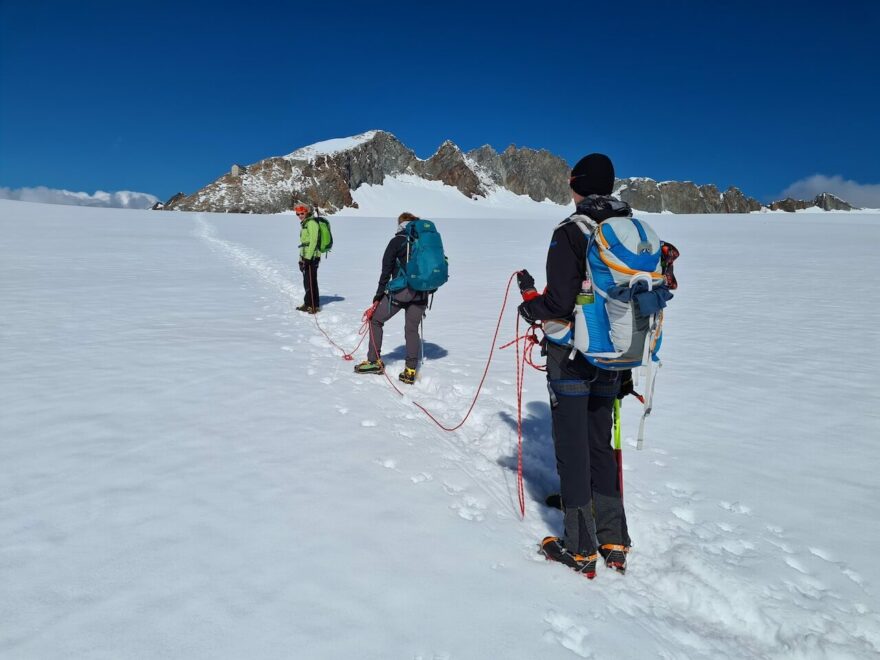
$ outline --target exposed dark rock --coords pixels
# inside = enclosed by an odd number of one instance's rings
[[[821,193],[811,200],[798,200],[790,197],[770,203],[770,210],[780,210],[789,212],[816,207],[826,211],[837,210],[843,210],[848,211],[856,208],[830,193]]]
[[[559,204],[567,204],[571,202],[571,192],[568,185],[570,167],[565,161],[545,150],[536,150],[528,148],[519,148],[511,145],[500,154],[503,177],[503,186],[516,194],[527,195],[535,201],[549,200]]]
[[[744,195],[737,188],[731,187],[721,194],[714,184],[699,186],[688,181],[666,181],[658,183],[652,179],[642,178],[618,179],[614,185],[615,194],[635,209],[649,213],[659,213],[666,211],[673,213],[747,213],[761,209],[760,202]]]
[[[504,176],[502,160],[499,154],[489,145],[484,145],[467,153],[467,157],[475,162],[479,171],[485,175],[488,180],[495,184],[503,187],[504,183]]]
[[[703,201],[704,213],[719,213],[723,212],[723,199],[722,195],[715,184],[705,184],[698,187],[699,193]]]
[[[737,188],[730,186],[722,195],[722,204],[723,210],[720,212],[729,213],[747,213],[760,210],[763,206],[756,199],[746,196]]]
[[[488,192],[481,183],[477,175],[466,162],[464,155],[458,147],[450,141],[446,141],[430,159],[423,161],[414,161],[411,166],[415,173],[425,179],[439,181],[456,188],[468,197],[485,196]]]
[[[630,178],[626,179],[617,179],[614,188],[614,194],[627,203],[633,208],[645,212],[658,213],[664,210],[661,192],[656,181],[646,178]]]
[[[811,203],[801,200],[797,200],[788,196],[787,198],[777,201],[771,203],[769,208],[772,210],[780,210],[790,212],[792,212],[806,208],[812,205]]]
[[[158,202],[151,208],[154,210],[174,210],[177,203],[186,197],[185,193],[181,192],[178,192],[166,201],[164,202]]]
[[[834,195],[826,192],[818,195],[814,201],[814,205],[819,207],[826,211],[837,210],[849,211],[857,208]]]
[[[482,174],[485,181],[507,189],[517,194],[526,195],[536,201],[549,200],[562,205],[571,203],[571,194],[568,186],[569,166],[565,161],[545,150],[538,150],[512,145],[499,154],[488,144],[468,152],[467,157],[477,165],[478,174]]]
[[[673,213],[692,214],[707,213],[707,207],[701,192],[693,182],[684,182],[666,181],[658,184],[664,204],[664,211],[669,211]]]
[[[731,187],[722,194],[714,184],[698,186],[691,182],[657,182],[648,178],[616,179],[614,190],[616,195],[637,210],[656,213],[663,212],[698,214],[703,213],[745,213],[755,210],[760,210],[761,206],[757,200],[747,197],[735,187]]]

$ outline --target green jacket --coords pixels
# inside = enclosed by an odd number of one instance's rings
[[[318,251],[319,241],[319,234],[320,232],[318,223],[313,216],[309,215],[301,223],[299,254],[301,259],[310,260],[320,256]]]

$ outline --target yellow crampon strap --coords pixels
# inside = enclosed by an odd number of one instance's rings
[[[615,551],[619,551],[624,553],[628,553],[630,549],[626,546],[614,544],[605,544],[600,547],[604,550]]]

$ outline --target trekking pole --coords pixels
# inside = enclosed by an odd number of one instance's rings
[[[645,396],[641,400],[644,405],[644,410],[640,422],[636,449],[642,451],[645,435],[645,426],[648,416],[651,414],[653,405],[653,396],[654,378],[656,378],[656,369],[654,371],[647,386],[647,390]]]
[[[647,417],[652,413],[654,387],[657,373],[662,364],[658,359],[656,367],[652,369],[654,359],[652,353],[652,349],[655,345],[663,315],[655,313],[650,318],[649,332],[645,340],[641,367],[632,375],[643,374],[645,381],[645,395],[638,397],[644,405],[643,413],[640,422],[636,447],[638,451],[642,451],[645,435],[645,428]]]
[[[420,320],[420,356],[418,374],[419,379],[421,379],[421,372],[424,366],[424,349],[425,345],[424,330],[424,314]]]

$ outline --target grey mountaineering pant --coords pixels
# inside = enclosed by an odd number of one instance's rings
[[[367,359],[372,362],[377,360],[381,351],[383,336],[383,325],[403,308],[405,314],[405,325],[404,329],[406,350],[406,367],[417,369],[419,364],[420,346],[419,325],[425,314],[427,303],[422,301],[422,297],[417,297],[412,291],[406,290],[393,294],[393,299],[387,294],[381,299],[370,321],[370,341]]]

